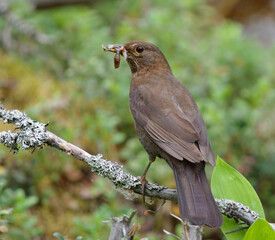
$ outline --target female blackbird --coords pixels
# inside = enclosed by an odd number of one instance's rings
[[[165,159],[173,170],[177,188],[178,201],[181,218],[195,225],[206,225],[215,228],[221,226],[223,219],[211,192],[205,173],[205,161],[215,166],[215,161],[209,140],[208,139],[205,125],[195,101],[186,87],[175,78],[166,59],[158,47],[150,43],[139,41],[134,41],[121,45],[112,45],[111,49],[103,49],[116,52],[120,51],[116,47],[121,47],[120,53],[124,55],[132,71],[132,76],[130,88],[130,108],[134,118],[135,129],[138,137],[141,143],[149,155],[149,164],[146,169],[143,176],[143,181],[150,164],[158,157]]]

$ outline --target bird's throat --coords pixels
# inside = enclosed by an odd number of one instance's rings
[[[131,70],[132,74],[136,73],[138,69],[137,63],[131,58],[127,58],[127,62]]]

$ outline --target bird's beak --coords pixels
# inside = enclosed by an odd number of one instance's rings
[[[125,61],[127,58],[127,52],[123,45],[117,44],[109,44],[111,45],[107,45],[106,48],[103,44],[102,47],[104,51],[107,51],[114,52],[119,55],[119,54],[123,55]]]

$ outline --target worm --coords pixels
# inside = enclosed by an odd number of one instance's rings
[[[116,53],[114,59],[114,66],[115,68],[119,68],[120,64],[120,50],[116,50]]]

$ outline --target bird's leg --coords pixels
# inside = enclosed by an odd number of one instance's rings
[[[146,175],[151,165],[155,160],[155,157],[153,157],[149,156],[149,162],[143,174],[140,179],[141,182],[143,182],[147,183],[148,181],[146,179]]]
[[[140,179],[140,180],[142,184],[142,188],[143,202],[145,202],[145,189],[146,185],[148,182],[146,178],[146,175],[151,165],[155,160],[156,157],[153,157],[149,156],[149,162],[143,174]]]

